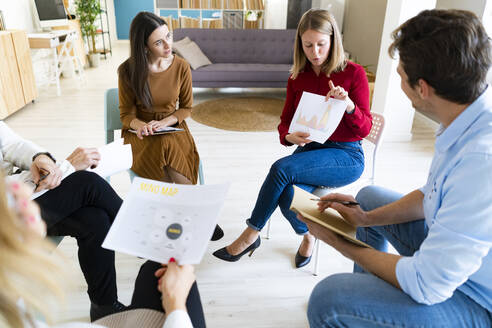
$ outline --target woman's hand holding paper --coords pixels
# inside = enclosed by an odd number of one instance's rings
[[[99,153],[96,148],[87,148],[77,147],[72,153],[72,154],[67,157],[67,159],[75,169],[77,171],[84,170],[88,168],[94,169],[98,164],[101,158]]]
[[[309,134],[310,133],[297,131],[286,135],[285,139],[290,143],[298,145],[302,147],[306,144],[307,144],[313,141],[307,138],[311,135]]]
[[[175,310],[186,310],[186,300],[190,290],[196,278],[194,272],[194,267],[191,265],[179,265],[173,260],[167,264],[167,266],[156,271],[155,275],[160,278],[158,282],[158,289],[162,294],[162,305],[166,312],[166,313],[170,313]]]

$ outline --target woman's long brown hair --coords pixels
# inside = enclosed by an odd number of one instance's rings
[[[133,91],[138,101],[140,101],[145,108],[152,109],[152,97],[148,83],[149,67],[147,52],[147,41],[151,33],[157,28],[163,25],[168,25],[165,21],[158,16],[150,12],[140,12],[133,20],[130,27],[130,56],[118,69],[119,78]]]

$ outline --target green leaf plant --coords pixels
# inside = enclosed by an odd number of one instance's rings
[[[96,20],[101,12],[100,0],[76,0],[76,13],[80,23],[82,35],[86,37],[89,43],[89,54],[96,53],[96,41],[97,25],[95,24]]]

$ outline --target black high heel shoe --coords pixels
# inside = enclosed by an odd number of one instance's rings
[[[211,238],[211,241],[216,241],[220,239],[224,236],[224,233],[221,227],[217,224],[215,228],[214,232]]]
[[[312,256],[314,252],[314,248],[316,247],[316,243],[320,241],[316,239],[315,240],[315,241],[311,255],[306,257],[306,256],[301,255],[299,251],[301,247],[300,245],[299,248],[295,256],[295,264],[296,268],[300,268],[305,266],[310,263]]]
[[[305,266],[310,263],[312,257],[312,253],[311,255],[307,257],[300,254],[299,250],[298,250],[295,256],[295,264],[296,268],[300,268]]]
[[[213,255],[222,260],[230,262],[235,262],[239,260],[242,256],[249,252],[249,256],[251,257],[254,251],[259,247],[261,243],[261,239],[259,235],[257,239],[253,244],[249,246],[242,252],[240,254],[234,255],[229,254],[226,248],[227,247],[224,247],[214,252]]]

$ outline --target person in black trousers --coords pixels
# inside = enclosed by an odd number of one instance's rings
[[[164,312],[163,305],[161,298],[161,293],[157,287],[159,278],[154,274],[163,267],[161,264],[151,261],[146,261],[141,267],[135,282],[134,290],[131,303],[127,309],[137,309],[141,308],[154,310]],[[205,328],[206,326],[203,309],[199,292],[196,281],[195,281],[190,290],[186,302],[187,311],[194,328]]]
[[[49,235],[58,236],[70,235],[76,238],[79,248],[78,252],[80,265],[88,285],[88,292],[91,303],[91,319],[123,310],[125,306],[117,301],[116,274],[114,264],[114,252],[102,248],[101,245],[122,203],[121,199],[106,181],[94,173],[84,171],[90,167],[96,167],[100,160],[100,156],[96,148],[77,148],[64,160],[58,162],[50,153],[34,143],[19,136],[7,126],[4,122],[0,121],[0,166],[7,176],[6,180],[27,184],[34,192],[44,192],[44,194],[34,194],[35,200],[39,206],[49,231]]]
[[[105,315],[120,311],[125,309],[124,305],[117,301],[117,289],[114,251],[105,249],[101,246],[122,203],[122,200],[105,180],[95,173],[82,170],[71,174],[61,181],[60,185],[39,197],[35,199],[40,208],[42,217],[46,222],[48,230],[48,236],[71,236],[77,239],[79,264],[86,280],[88,287],[88,293],[91,303],[90,317],[92,322]]]
[[[86,171],[87,168],[97,166],[100,156],[95,148],[77,148],[64,160],[57,163],[54,157],[36,144],[19,136],[0,120],[0,166],[7,176],[7,180],[26,183],[35,192],[46,191],[33,200],[40,206],[41,216],[46,224],[48,236],[71,236],[77,239],[79,263],[88,286],[88,293],[91,303],[90,316],[92,321],[110,314],[122,311],[127,308],[118,301],[114,252],[101,247],[121,205],[122,200],[105,180],[95,173]],[[143,266],[137,282],[146,288],[138,291],[136,295],[150,295],[150,285],[156,288],[155,274],[143,268],[156,268],[159,264],[151,262]],[[188,309],[193,322],[199,327],[201,322],[198,318],[203,317],[203,312],[195,283],[189,295],[196,301],[189,303],[199,310]],[[157,308],[153,302],[148,307],[144,302],[142,307]],[[145,297],[135,298],[143,301]],[[131,303],[134,306],[141,301]]]

